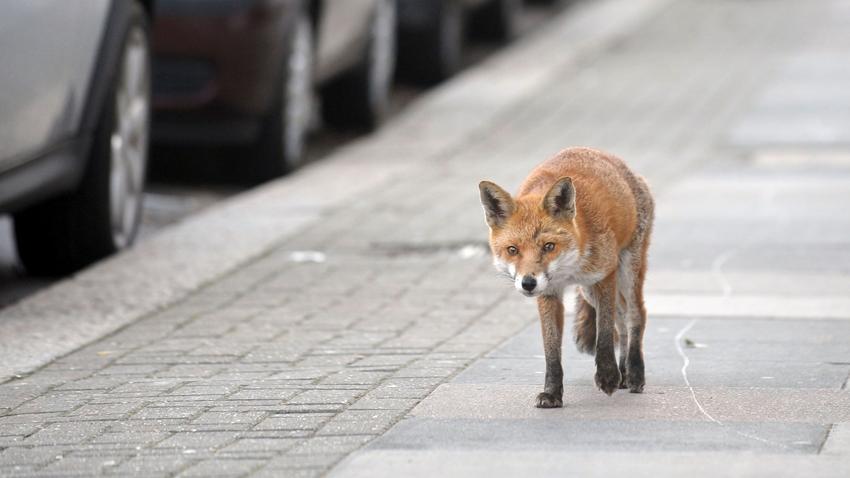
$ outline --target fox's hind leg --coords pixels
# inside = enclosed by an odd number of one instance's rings
[[[645,322],[645,310],[643,306],[642,295],[643,276],[641,268],[643,262],[640,256],[640,250],[635,250],[635,245],[639,248],[640,244],[634,244],[620,253],[617,277],[618,299],[617,307],[616,328],[619,337],[619,369],[622,377],[620,384],[621,389],[629,388],[633,393],[640,393],[644,385],[644,367],[642,349],[642,341]]]
[[[618,271],[618,282],[623,315],[617,324],[620,335],[620,359],[619,366],[621,371],[626,370],[620,388],[629,388],[632,393],[641,393],[645,385],[645,370],[642,346],[647,317],[643,296],[643,289],[646,271],[646,266],[649,229],[641,235],[630,246],[621,253]]]
[[[593,307],[583,296],[580,288],[576,288],[575,316],[574,321],[574,339],[577,349],[581,352],[591,355],[595,355],[596,339],[596,312]]]
[[[634,277],[631,289],[623,296],[627,304],[627,310],[625,324],[628,331],[628,343],[627,354],[621,357],[621,368],[623,364],[623,358],[625,357],[626,376],[624,381],[626,386],[633,393],[641,393],[645,385],[645,370],[642,344],[646,323],[646,311],[643,299],[643,286],[646,269],[646,248],[643,247],[632,260],[629,268]],[[621,353],[626,352],[621,347]]]
[[[618,269],[618,280],[617,287],[618,293],[615,322],[615,341],[618,345],[619,367],[621,377],[621,381],[619,385],[620,389],[628,388],[626,383],[627,371],[627,360],[629,341],[627,322],[629,302],[626,298],[625,294],[633,287],[633,283],[625,283],[623,279],[623,272]]]

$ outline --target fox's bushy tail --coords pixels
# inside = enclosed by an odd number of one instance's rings
[[[596,335],[596,310],[584,298],[581,293],[577,293],[576,298],[575,315],[573,331],[574,331],[574,338],[578,351],[591,355],[595,355]]]

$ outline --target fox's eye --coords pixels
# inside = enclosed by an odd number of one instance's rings
[[[547,242],[543,247],[544,251],[549,252],[553,251],[555,247],[555,244],[551,242]]]
[[[507,249],[507,253],[508,251],[509,255],[515,255],[519,252],[518,251],[517,247],[513,246],[508,246]]]

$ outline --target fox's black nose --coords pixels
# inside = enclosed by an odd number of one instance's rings
[[[529,292],[533,291],[538,283],[535,278],[531,276],[524,276],[521,282],[521,285],[523,289]]]

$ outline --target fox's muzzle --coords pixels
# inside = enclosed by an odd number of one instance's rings
[[[543,292],[544,292],[548,284],[548,281],[545,275],[536,276],[531,274],[517,274],[515,278],[515,285],[516,289],[525,295],[530,297],[538,295]]]

